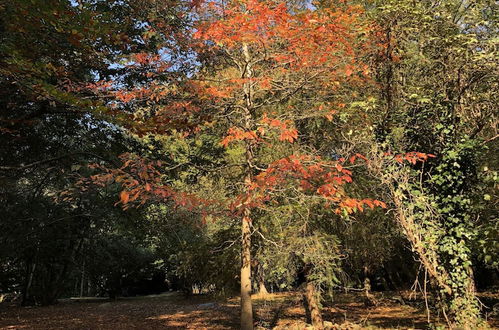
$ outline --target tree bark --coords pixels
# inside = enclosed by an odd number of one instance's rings
[[[23,289],[21,305],[23,306],[27,306],[31,303],[30,298],[30,291],[33,280],[34,273],[36,268],[36,264],[37,263],[33,262],[32,263],[28,263],[27,268],[27,274],[24,289]]]
[[[84,289],[85,273],[85,262],[84,260],[81,274],[80,291],[79,297],[83,297],[84,293]]]
[[[364,304],[369,307],[372,306],[376,306],[377,304],[377,302],[374,296],[370,293],[371,290],[371,286],[369,278],[366,275],[364,282],[364,291],[365,295]]]
[[[317,298],[316,291],[314,283],[307,280],[305,289],[305,293],[306,307],[308,310],[308,314],[310,315],[311,323],[315,329],[320,330],[324,329],[324,325],[322,317],[321,312]]]
[[[249,210],[245,210],[245,215],[242,219],[242,232],[241,277],[241,329],[245,330],[249,330],[253,329],[253,316],[251,296],[251,256],[250,252],[251,242],[251,237]]]
[[[261,295],[268,295],[269,293],[265,285],[265,277],[263,265],[258,261],[254,261],[253,267],[254,266],[257,270],[256,274],[257,278],[257,281],[255,289],[258,294]]]
[[[242,219],[242,227],[241,274],[241,329],[246,330],[253,330],[253,314],[251,296],[251,227],[251,211],[249,207],[243,205],[244,211],[244,215]],[[244,110],[244,114],[243,123],[246,130],[251,130],[252,118],[252,89],[250,81],[245,84],[244,92],[244,96],[246,103]],[[250,185],[252,180],[252,172],[253,156],[250,143],[246,141],[245,150],[246,171],[245,180],[245,184]],[[242,78],[252,78],[251,58],[248,46],[245,42],[243,45],[243,52],[246,64],[241,74]]]
[[[262,277],[260,277],[259,280],[258,289],[258,293],[261,295],[268,295],[269,293],[267,289],[266,288],[265,283]]]

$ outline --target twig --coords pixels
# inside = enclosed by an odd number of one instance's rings
[[[427,271],[425,268],[424,279],[424,296],[426,309],[427,315],[427,321],[429,325],[431,320],[430,316],[430,312],[428,304],[427,291]]]
[[[498,138],[499,138],[499,134],[497,134],[497,135],[484,141],[482,144],[483,145],[492,141]]]
[[[264,240],[274,245],[278,248],[282,247],[282,244],[281,246],[276,243],[276,242],[266,238],[259,230],[255,228],[255,231],[254,232],[258,233]]]

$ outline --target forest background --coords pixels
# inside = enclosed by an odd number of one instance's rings
[[[115,297],[178,290],[228,296],[241,292],[241,328],[253,328],[251,292],[303,290],[314,327],[322,328],[321,305],[334,299],[334,289],[347,287],[395,290],[410,288],[415,280],[430,291],[432,308],[451,327],[475,328],[484,325],[476,290],[498,286],[497,158],[497,3],[487,0],[266,1],[248,0],[212,1],[152,0],[17,0],[0,2],[0,293],[19,292],[24,305],[55,303],[58,298],[79,295]]]

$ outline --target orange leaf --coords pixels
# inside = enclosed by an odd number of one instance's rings
[[[347,67],[345,70],[346,77],[347,76],[351,76],[353,73],[353,69],[352,71],[351,67]]]
[[[129,200],[129,193],[126,191],[122,191],[120,194],[120,199],[123,204],[126,204]]]

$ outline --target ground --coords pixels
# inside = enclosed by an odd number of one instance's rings
[[[45,307],[21,307],[5,303],[0,305],[0,329],[179,329],[237,329],[239,324],[239,310],[237,298],[219,301],[207,296],[197,296],[186,298],[176,293],[165,294],[142,297],[124,298],[114,301],[103,299],[63,299],[57,305]],[[408,293],[391,293],[377,294],[379,304],[373,308],[364,305],[361,293],[336,293],[334,304],[324,307],[324,319],[338,325],[338,329],[359,329],[363,328],[374,329],[423,329],[427,328],[427,317],[423,301],[409,301]],[[255,315],[256,325],[261,328],[293,329],[304,329],[306,316],[300,300],[300,295],[296,293],[279,293],[261,297],[254,297]],[[490,319],[489,324],[494,328],[499,326],[498,319]],[[489,295],[484,299],[497,302],[498,295]]]

